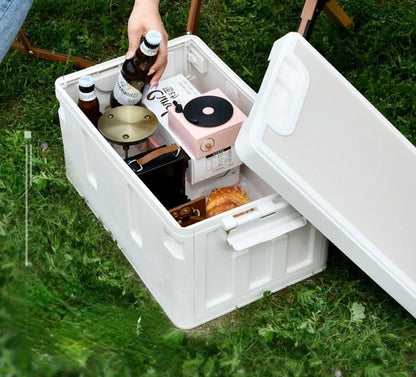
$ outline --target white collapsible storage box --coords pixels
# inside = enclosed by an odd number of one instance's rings
[[[63,138],[67,177],[116,241],[126,257],[173,323],[180,328],[192,328],[260,298],[266,290],[274,292],[319,272],[325,268],[327,256],[327,239],[254,172],[243,164],[240,174],[240,184],[247,192],[251,202],[241,207],[223,213],[187,227],[182,228],[77,107],[78,79],[87,73],[94,77],[98,96],[104,110],[124,58],[120,58],[59,78],[56,82],[56,95],[60,103],[59,114]],[[163,76],[167,78],[181,73],[202,93],[218,87],[248,116],[257,95],[196,36],[184,36],[169,42],[168,67]]]

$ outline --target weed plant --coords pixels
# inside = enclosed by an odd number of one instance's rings
[[[54,94],[54,79],[76,70],[75,66],[42,60],[10,50],[0,67],[0,376],[10,377],[95,376],[115,377],[128,376],[292,376],[416,377],[416,321],[412,317],[338,250],[331,246],[326,271],[274,294],[265,292],[263,299],[193,330],[184,331],[174,328],[125,259],[115,243],[65,177],[64,155],[58,117],[58,103]],[[323,14],[318,16],[310,42],[415,145],[416,141],[416,3],[412,0],[343,0],[339,2],[355,22],[355,29],[349,32],[341,31]],[[259,89],[273,41],[296,28],[303,2],[299,0],[210,0],[203,3],[198,34],[225,62],[255,90]],[[123,55],[127,49],[126,24],[133,1],[105,0],[36,0],[23,28],[33,45],[99,62]],[[190,1],[162,1],[161,13],[171,39],[184,33]],[[26,163],[29,155],[32,159],[32,180],[26,204]],[[31,131],[31,138],[25,138],[25,131]]]

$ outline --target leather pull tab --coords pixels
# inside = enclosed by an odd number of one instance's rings
[[[142,157],[136,160],[137,163],[142,166],[158,157],[162,156],[162,155],[174,152],[179,152],[180,148],[175,144],[171,144],[171,145],[156,149]]]

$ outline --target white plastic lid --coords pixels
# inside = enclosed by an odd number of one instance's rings
[[[416,148],[298,33],[290,33],[275,42],[270,55],[270,63],[254,105],[237,138],[236,150],[240,158],[280,194],[332,242],[416,318],[416,225],[414,220],[416,212]]]

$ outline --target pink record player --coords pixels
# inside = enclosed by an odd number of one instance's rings
[[[246,118],[245,114],[228,99],[220,89],[215,89],[180,104],[175,102],[175,106],[171,106],[168,110],[169,127],[180,140],[185,149],[189,151],[195,158],[201,158],[234,145],[237,136],[243,122]]]

